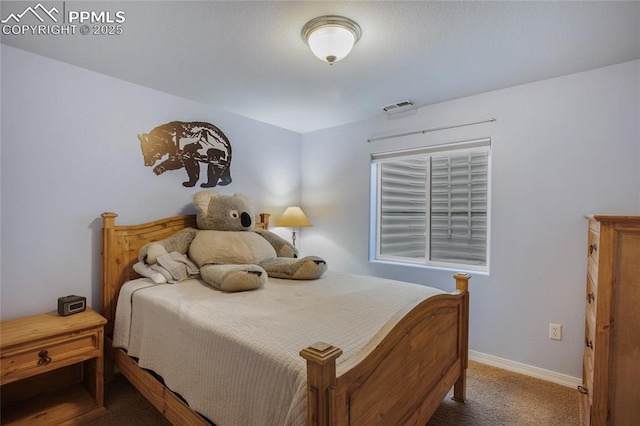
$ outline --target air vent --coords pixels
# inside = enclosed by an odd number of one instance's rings
[[[393,104],[387,105],[382,108],[386,113],[394,113],[404,111],[410,109],[414,107],[414,103],[410,100],[405,100]]]

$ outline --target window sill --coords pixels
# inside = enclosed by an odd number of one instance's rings
[[[375,264],[388,265],[400,267],[407,267],[411,268],[424,269],[436,271],[441,271],[455,273],[466,273],[471,275],[480,276],[489,276],[489,271],[465,268],[466,267],[458,267],[460,268],[452,267],[438,266],[422,264],[404,262],[383,260],[375,259],[370,259],[369,262]]]

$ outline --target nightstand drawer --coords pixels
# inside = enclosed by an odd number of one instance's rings
[[[0,381],[2,385],[65,366],[73,364],[95,357],[99,356],[101,348],[100,340],[101,336],[99,330],[88,330],[83,332],[58,336],[28,345],[22,345],[3,349],[0,358],[1,372]]]

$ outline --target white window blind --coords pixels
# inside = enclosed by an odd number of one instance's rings
[[[393,260],[442,265],[463,265],[487,268],[489,187],[489,159],[490,139],[484,139],[453,144],[372,155],[372,166],[376,172],[376,203],[371,203],[376,209],[376,259]]]
[[[426,182],[427,170],[425,158],[410,158],[402,160],[389,160],[380,164],[380,254],[384,255],[410,258],[415,259],[424,259],[426,251],[425,239],[426,217]]]

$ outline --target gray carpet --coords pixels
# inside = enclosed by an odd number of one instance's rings
[[[428,426],[450,425],[455,426],[507,426],[570,426],[579,424],[578,409],[578,392],[573,389],[475,362],[470,362],[467,381],[467,401],[463,404],[454,401],[447,397],[429,422]],[[85,424],[95,426],[130,426],[146,425],[160,426],[169,424],[121,375],[117,375],[115,380],[107,384],[105,390],[105,403],[108,410],[100,417]]]

